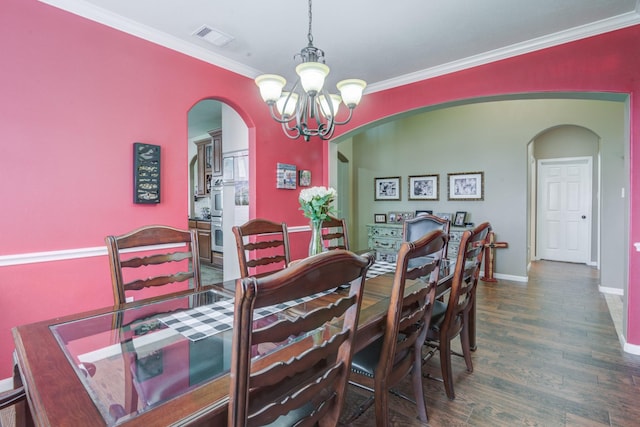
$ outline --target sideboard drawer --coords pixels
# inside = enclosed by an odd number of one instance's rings
[[[375,237],[370,237],[368,244],[369,249],[380,250],[392,250],[397,251],[399,248],[400,243],[401,245],[401,240],[389,238]]]
[[[373,226],[369,225],[368,228],[368,233],[370,237],[384,237],[396,239],[402,239],[402,227],[395,226],[391,227],[387,226]]]

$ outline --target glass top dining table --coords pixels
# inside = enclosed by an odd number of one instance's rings
[[[129,305],[124,308],[98,310],[18,327],[13,330],[19,366],[27,391],[35,425],[179,425],[187,423],[194,414],[205,411],[222,425],[226,424],[226,415],[233,320],[233,293],[236,281],[229,281],[208,287],[199,292],[185,291]],[[393,264],[375,263],[366,281],[355,346],[356,352],[382,335],[393,276]],[[255,322],[272,322],[284,316],[293,316],[312,309],[316,301],[340,298],[342,290],[338,290],[303,300],[293,301],[286,306],[268,309],[257,315]],[[277,361],[279,350],[288,345],[301,345],[301,336],[276,345],[257,347],[252,350],[255,358]],[[441,279],[438,294],[445,291],[452,275],[446,273]],[[423,282],[407,283],[406,293],[416,286],[424,286]]]

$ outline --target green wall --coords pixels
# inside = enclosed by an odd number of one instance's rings
[[[608,204],[601,212],[602,225],[615,221],[625,224],[625,201],[620,197],[621,189],[627,187],[628,178],[622,165],[625,149],[625,102],[575,99],[531,99],[481,102],[426,111],[373,126],[352,136],[351,156],[354,203],[352,215],[354,220],[350,238],[353,249],[367,248],[366,224],[373,223],[373,214],[394,211],[412,211],[424,209],[442,212],[468,211],[467,220],[477,224],[490,220],[499,241],[508,241],[509,247],[498,252],[496,270],[498,274],[526,277],[528,262],[528,172],[527,145],[541,133],[559,125],[577,125],[590,130],[600,137],[602,204]],[[447,173],[484,171],[484,201],[447,201]],[[626,257],[624,242],[625,228],[621,227],[601,237],[602,252],[608,251],[607,257],[601,256],[603,286],[622,288],[622,272],[605,275],[605,269],[615,270],[613,265]],[[409,201],[407,195],[408,175],[439,174],[439,201]],[[401,176],[402,201],[374,201],[374,177]]]

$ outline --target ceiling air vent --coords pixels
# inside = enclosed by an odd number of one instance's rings
[[[222,32],[214,29],[206,25],[203,25],[191,34],[202,39],[216,46],[221,47],[225,46],[235,38]]]

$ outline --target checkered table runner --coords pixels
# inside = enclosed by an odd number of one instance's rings
[[[396,264],[383,261],[376,261],[369,269],[366,276],[368,278],[373,278],[386,273],[394,273],[396,268]]]
[[[234,311],[234,299],[226,299],[207,305],[187,310],[159,319],[163,323],[181,334],[192,341],[197,341],[224,331],[231,329],[233,325]],[[280,304],[261,308],[254,311],[254,321],[266,317],[284,310],[291,307],[304,303],[332,292],[331,290],[293,300]]]
[[[226,299],[207,305],[187,310],[159,319],[162,323],[178,332],[193,342],[231,329],[233,325],[234,299]],[[254,321],[260,319],[333,292],[332,290],[308,296],[276,305],[261,308],[254,311]],[[395,271],[395,264],[386,262],[376,262],[369,268],[366,278],[372,278],[386,273]]]

